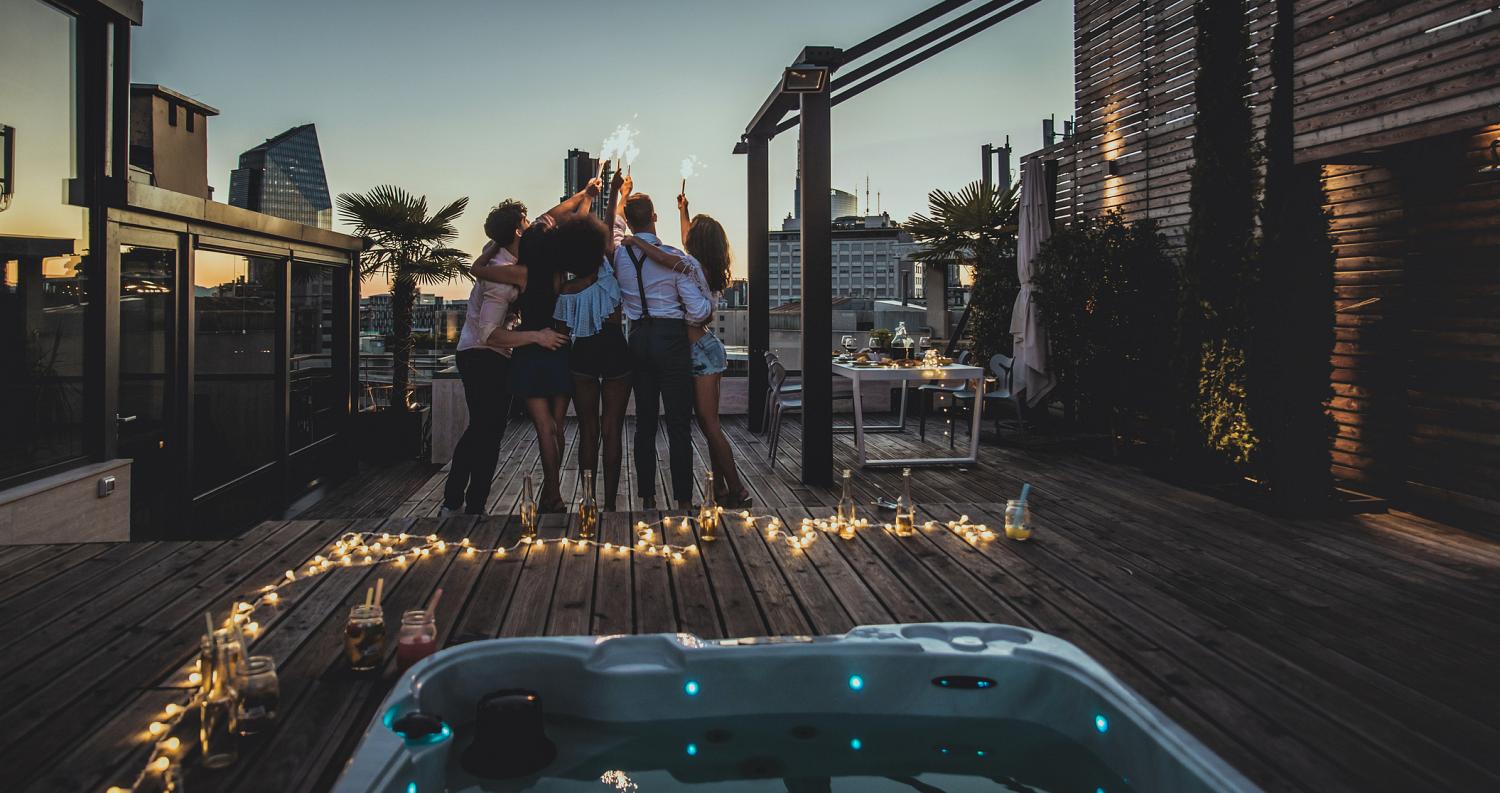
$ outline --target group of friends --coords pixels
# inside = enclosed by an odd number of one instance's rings
[[[631,178],[617,174],[610,184],[608,227],[591,212],[604,187],[599,179],[533,220],[522,202],[505,199],[488,214],[484,228],[489,241],[472,266],[474,280],[456,356],[470,421],[455,449],[443,501],[444,513],[484,514],[513,400],[521,399],[536,432],[543,473],[537,509],[542,512],[566,511],[559,480],[565,447],[564,425],[570,402],[578,419],[577,465],[582,472],[596,471],[603,448],[603,510],[616,510],[623,452],[624,421],[631,395],[635,398],[634,460],[641,508],[656,509],[656,439],[659,425],[666,424],[672,494],[678,508],[690,509],[693,492],[691,426],[694,414],[709,449],[718,503],[734,508],[751,505],[719,421],[720,380],[727,364],[724,346],[708,327],[718,300],[730,280],[731,250],[723,226],[708,215],[690,216],[686,195],[678,195],[677,204],[684,251],[664,243],[657,234],[657,213],[650,195],[634,192]]]

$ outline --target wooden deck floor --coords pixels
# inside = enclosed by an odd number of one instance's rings
[[[858,624],[975,619],[1033,627],[1074,642],[1251,778],[1270,790],[1496,791],[1500,778],[1500,544],[1403,513],[1296,522],[1275,519],[1161,483],[1135,471],[1068,454],[988,446],[976,469],[919,471],[915,495],[924,515],[942,521],[963,512],[999,525],[1003,499],[1031,481],[1038,536],[1028,544],[1001,541],[972,546],[947,531],[900,539],[872,530],[847,543],[827,537],[800,553],[732,523],[726,537],[679,564],[551,545],[502,558],[444,554],[401,569],[383,567],[388,615],[418,605],[443,586],[438,622],[446,644],[493,636],[678,631],[709,636],[842,632]],[[507,514],[537,456],[530,431],[511,427],[489,518],[435,519],[437,475],[383,520],[336,518],[267,523],[233,541],[0,548],[0,715],[10,727],[0,739],[0,774],[7,790],[92,791],[129,782],[148,755],[144,726],[181,692],[206,607],[224,615],[237,594],[255,589],[310,559],[349,528],[421,532],[493,546],[516,539],[520,528]],[[275,656],[282,671],[282,720],[275,732],[245,744],[239,764],[224,772],[194,772],[188,784],[196,791],[317,791],[331,785],[395,676],[391,660],[378,676],[354,677],[339,659],[342,617],[378,574],[356,566],[307,580],[267,617],[253,652]],[[796,483],[794,427],[780,467],[766,466],[763,443],[735,421],[729,431],[760,512],[791,520],[827,513],[834,494]],[[862,502],[893,490],[896,473],[856,474]],[[636,513],[607,514],[603,539],[627,541]],[[910,452],[915,436],[879,436],[871,441],[883,455]],[[542,533],[559,537],[569,529],[557,521]]]

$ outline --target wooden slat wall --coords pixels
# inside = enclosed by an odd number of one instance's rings
[[[1349,154],[1435,136],[1471,130],[1500,121],[1500,15],[1496,0],[1324,0],[1298,4],[1295,79],[1297,101],[1295,125],[1298,160],[1308,162],[1331,161]]]
[[[1337,475],[1431,505],[1500,515],[1500,158],[1500,124],[1476,134],[1447,136],[1404,146],[1389,152],[1388,165],[1324,166],[1337,253],[1337,302],[1343,307],[1377,297],[1379,302],[1337,314],[1333,411],[1338,427],[1334,455]]]
[[[1129,219],[1155,217],[1173,242],[1180,242],[1187,220],[1194,110],[1195,32],[1192,0],[1079,0],[1075,7],[1075,200],[1072,208],[1083,217],[1115,209]],[[1251,33],[1252,81],[1245,91],[1258,129],[1269,112],[1268,87],[1269,34],[1274,8],[1265,0],[1246,0],[1246,14]],[[1108,175],[1109,160],[1115,161],[1116,175]]]
[[[1385,496],[1416,498],[1500,515],[1500,248],[1500,172],[1489,170],[1500,117],[1500,7],[1495,0],[1306,0],[1297,4],[1295,133],[1299,162],[1323,162],[1337,252],[1336,303],[1341,308],[1373,296],[1382,302],[1338,314],[1331,409],[1337,424],[1333,453],[1336,476]],[[1130,219],[1154,217],[1172,242],[1180,245],[1188,217],[1196,60],[1191,0],[1077,0],[1075,7],[1076,134],[1072,140],[1025,156],[1059,161],[1057,221],[1064,224],[1115,209]],[[1259,138],[1269,115],[1272,0],[1245,0],[1254,71],[1246,93]]]

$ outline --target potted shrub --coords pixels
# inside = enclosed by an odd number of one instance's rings
[[[413,195],[397,186],[381,185],[363,194],[341,194],[337,201],[342,219],[354,226],[354,233],[366,240],[360,266],[362,279],[379,276],[391,285],[393,330],[389,350],[392,355],[392,387],[389,405],[361,411],[356,417],[359,441],[366,456],[391,459],[424,455],[430,442],[430,407],[413,403],[411,379],[412,313],[419,286],[445,283],[457,278],[469,278],[467,253],[448,246],[457,235],[454,223],[467,207],[467,197],[460,198],[429,215],[426,197]]]

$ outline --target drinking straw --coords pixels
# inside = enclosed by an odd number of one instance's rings
[[[374,596],[374,588],[367,588],[366,595],[362,604],[367,607],[372,605]]]
[[[443,594],[444,589],[439,586],[434,593],[428,605],[426,610],[429,616],[435,618],[435,610],[440,599]]]
[[[1024,484],[1020,495],[1019,500],[1022,504],[1026,502],[1032,485],[1028,484]]]
[[[207,635],[211,643],[212,642],[214,633],[213,620],[210,612],[205,611],[205,622],[207,631]]]
[[[375,591],[375,598],[374,602],[376,606],[381,603],[383,596],[383,578],[377,579],[377,583]]]

